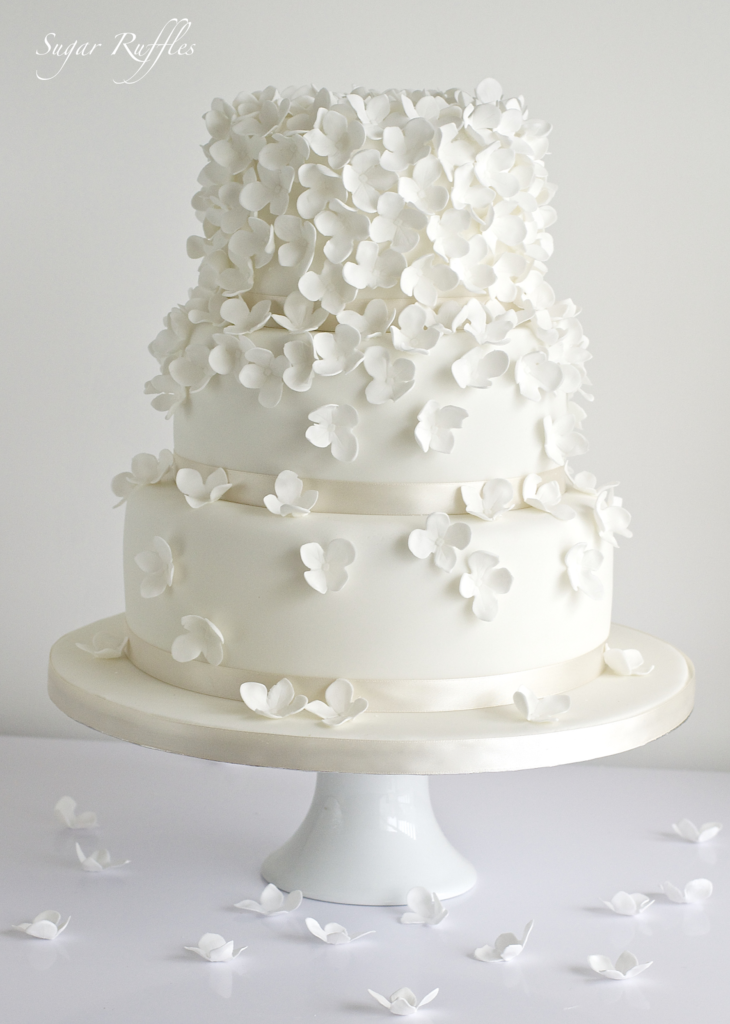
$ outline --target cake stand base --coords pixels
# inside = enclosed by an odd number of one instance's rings
[[[428,776],[397,776],[318,773],[313,803],[300,827],[284,845],[265,859],[262,869],[263,877],[285,891],[300,889],[306,897],[330,902],[365,905],[404,905],[409,888],[420,885],[442,898],[457,896],[475,885],[476,870],[451,846],[438,825],[431,806]]]

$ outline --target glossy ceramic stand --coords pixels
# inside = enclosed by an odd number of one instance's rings
[[[278,850],[267,857],[261,870],[266,880],[287,891],[300,888],[305,897],[331,902],[364,905],[404,905],[408,890],[420,884],[441,898],[455,897],[473,887],[477,876],[474,867],[450,845],[436,820],[430,801],[428,776],[398,776],[328,773],[318,773],[314,798],[305,819],[290,839]]]

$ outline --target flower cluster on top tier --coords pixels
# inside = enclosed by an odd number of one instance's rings
[[[544,163],[550,124],[529,116],[522,97],[504,98],[498,82],[486,78],[472,94],[463,90],[374,92],[359,88],[346,95],[308,88],[240,94],[231,104],[217,98],[204,118],[211,137],[203,149],[207,158],[193,202],[203,233],[188,240],[189,256],[201,259],[198,283],[184,304],[173,309],[149,349],[160,363],[160,373],[145,385],[154,407],[169,414],[216,374],[235,373],[245,387],[257,390],[261,406],[276,407],[286,389],[308,391],[315,375],[336,376],[361,366],[373,378],[365,397],[374,404],[397,400],[412,387],[416,366],[400,352],[427,354],[443,334],[462,329],[474,335],[475,352],[455,363],[454,374],[460,386],[485,388],[508,367],[507,355],[479,347],[505,345],[513,328],[523,325],[535,334],[535,350],[518,361],[517,382],[524,397],[537,401],[542,391],[577,392],[585,382],[586,343],[572,302],[558,303],[544,276],[553,245],[548,229],[555,219]],[[289,340],[273,352],[249,335],[270,323],[289,332]],[[315,334],[329,316],[340,322],[335,331]]]

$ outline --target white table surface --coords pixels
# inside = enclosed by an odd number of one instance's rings
[[[300,1021],[327,1024],[396,1019],[370,999],[368,987],[388,995],[405,984],[421,996],[438,985],[440,995],[415,1018],[424,1024],[513,1024],[675,1022],[722,1019],[730,1003],[730,860],[730,775],[718,773],[626,769],[583,765],[495,775],[443,776],[432,780],[433,805],[448,837],[476,865],[481,879],[473,891],[448,902],[450,916],[435,929],[399,924],[400,909],[352,907],[305,900],[298,912],[268,919],[232,908],[235,901],[258,897],[264,885],[257,870],[264,856],[289,836],[306,812],[315,778],[304,773],[205,762],[116,742],[0,737],[0,879],[0,1002],[3,1020],[17,1024],[219,1024],[293,1024]],[[621,889],[655,894],[664,879],[681,886],[697,876],[711,878],[716,892],[704,905],[678,906],[658,895],[656,904],[636,918],[618,917],[598,903]],[[627,948],[654,964],[645,974],[624,983],[605,980],[587,968],[588,954],[616,955]],[[481,964],[470,954],[505,930],[519,933],[531,917],[536,926],[524,953],[510,964]],[[208,930],[249,947],[233,965],[211,964],[184,950]],[[56,941],[35,940],[9,928],[48,908],[72,916],[68,929]],[[347,946],[327,946],[307,933],[304,916],[343,923],[353,933],[375,928],[376,934]],[[66,793],[99,816],[99,829],[71,831],[54,820],[53,806]],[[726,821],[728,830],[706,844],[691,844],[672,835],[671,823],[683,818]],[[74,849],[77,840],[87,853],[104,845],[129,866],[100,874],[81,871]]]

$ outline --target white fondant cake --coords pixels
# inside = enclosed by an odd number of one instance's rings
[[[544,165],[549,125],[529,117],[522,98],[504,99],[498,83],[486,79],[475,91],[334,94],[324,89],[268,90],[214,103],[205,118],[211,136],[194,204],[203,232],[189,241],[190,256],[201,258],[199,282],[149,347],[161,370],[146,387],[155,407],[174,418],[174,453],[140,457],[113,481],[115,493],[127,502],[124,563],[129,659],[146,673],[181,688],[235,699],[246,681],[272,686],[285,676],[308,702],[323,702],[333,680],[347,679],[372,712],[453,711],[509,704],[521,685],[541,697],[577,687],[599,676],[610,625],[612,556],[617,536],[629,536],[629,518],[611,485],[599,489],[589,473],[574,474],[567,460],[588,450],[582,430],[587,345],[572,301],[558,301],[545,279],[554,213]],[[270,696],[263,712],[300,710],[304,702],[280,705]],[[332,707],[311,710],[334,722]]]

